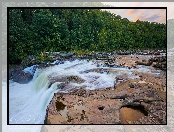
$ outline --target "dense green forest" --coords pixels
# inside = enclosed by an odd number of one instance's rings
[[[122,49],[126,50],[147,49],[165,49],[167,45],[166,44],[166,24],[162,24],[154,22],[143,21],[137,20],[136,22],[132,22],[127,19],[115,14],[105,11],[98,9],[56,9],[52,8],[48,9],[28,9],[23,8],[19,9],[9,9],[8,12],[8,35],[9,39],[8,41],[9,45],[8,49],[9,55],[9,63],[15,63],[20,61],[29,55],[38,55],[42,52],[49,51],[53,52],[62,51],[64,52],[69,51],[105,51],[109,52]]]

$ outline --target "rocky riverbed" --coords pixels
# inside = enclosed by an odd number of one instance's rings
[[[51,91],[59,90],[55,92],[53,97],[46,109],[45,124],[166,124],[166,67],[166,54],[162,52],[147,52],[135,53],[129,53],[125,52],[117,53],[96,53],[89,55],[79,56],[72,53],[66,54],[56,53],[51,55],[55,62],[45,62],[37,64],[33,58],[29,62],[32,66],[24,69],[23,65],[10,67],[9,72],[9,78],[12,82],[16,82],[20,84],[27,84],[32,80],[36,80],[37,87],[36,89],[40,90],[42,86]],[[35,77],[35,75],[35,71],[42,73],[41,77],[37,72]],[[46,97],[50,95],[45,93]]]
[[[84,80],[75,76],[70,76],[66,78],[61,78],[66,82],[60,85],[61,89],[59,92],[55,93],[53,98],[47,108],[47,113],[45,119],[45,124],[166,124],[166,60],[166,56],[156,55],[115,55],[107,57],[100,57],[91,60],[96,64],[98,68],[91,69],[83,72],[90,73],[88,72],[107,73],[117,74],[117,76],[115,76],[115,80],[112,87],[107,87],[103,89],[93,90],[86,90],[85,87],[81,86],[72,89],[67,92],[69,93],[64,93],[65,89],[70,89],[68,84],[71,82],[81,83],[85,81]],[[135,76],[138,78],[133,78],[129,75],[124,73],[119,75],[108,68],[119,68],[121,67],[132,71],[134,77]],[[147,67],[150,71],[144,71]],[[54,81],[60,81],[59,77],[56,78],[58,79]],[[50,78],[50,82],[52,81]]]

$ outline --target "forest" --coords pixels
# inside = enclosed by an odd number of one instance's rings
[[[97,52],[110,52],[118,50],[157,49],[167,49],[166,34],[166,24],[164,23],[151,22],[138,20],[134,22],[115,14],[100,9],[82,8],[76,8],[69,9],[57,8],[17,8],[15,9],[9,8],[7,17],[8,23],[8,45],[9,63],[12,64],[21,62],[24,58],[30,55],[38,55],[43,52],[65,52],[74,51],[88,52],[92,51]]]

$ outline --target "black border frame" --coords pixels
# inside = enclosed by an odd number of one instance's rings
[[[167,7],[7,7],[7,125],[167,125],[167,108],[166,111],[166,124],[9,124],[9,61],[8,63],[9,57],[9,46],[8,48],[9,44],[9,10],[12,9],[51,9],[49,8],[56,9],[166,9],[166,59],[167,57]],[[166,108],[167,106],[167,69],[166,70]],[[166,62],[166,66],[167,68],[167,63]],[[47,116],[47,111],[46,114]]]

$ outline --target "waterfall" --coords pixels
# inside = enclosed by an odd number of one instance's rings
[[[48,67],[41,69],[36,69],[35,73],[33,73],[33,80],[26,84],[21,84],[11,81],[10,80],[9,87],[9,124],[44,124],[44,121],[46,113],[46,109],[48,105],[53,97],[54,93],[59,92],[68,92],[69,88],[75,88],[82,87],[88,90],[103,89],[114,86],[115,76],[123,74],[127,74],[128,77],[133,78],[137,78],[137,76],[133,75],[134,70],[138,71],[138,69],[115,68],[101,67],[97,67],[96,63],[92,61],[82,60],[75,60],[71,62],[69,61],[64,62],[64,64],[55,65],[50,67]],[[63,83],[61,78],[68,78],[72,76],[74,76],[84,81],[82,82],[71,82],[71,81],[67,84],[68,88],[61,90],[57,88],[59,84]],[[50,83],[50,78],[58,78],[58,81],[56,80]],[[149,69],[143,67],[143,71],[147,72]],[[100,72],[100,68],[102,68],[102,72]],[[142,72],[142,68],[140,68],[141,73]],[[27,68],[30,69],[32,68]]]
[[[40,71],[42,70],[37,69],[34,76],[33,80],[30,83],[26,84],[20,84],[13,82],[10,83],[9,88],[9,99],[10,97],[9,104],[9,117],[10,115],[9,123],[12,124],[43,124],[44,122],[45,117],[46,113],[46,108],[49,103],[51,100],[54,94],[54,92],[57,92],[58,91],[57,86],[58,82],[52,84],[50,88],[47,87],[49,86],[48,73],[47,74],[46,70]]]

